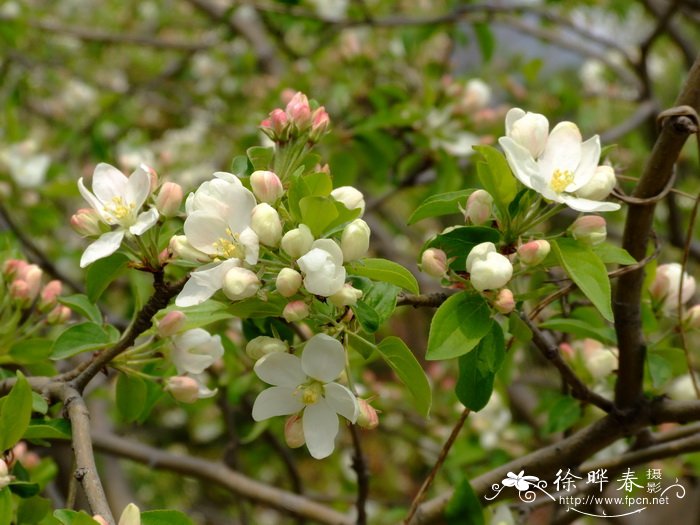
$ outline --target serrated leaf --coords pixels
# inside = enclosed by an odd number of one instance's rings
[[[29,425],[32,411],[32,391],[24,375],[18,370],[16,381],[8,395],[3,398],[3,402],[0,408],[0,430],[0,454],[14,446],[19,441]]]
[[[129,259],[127,256],[121,253],[116,253],[111,256],[94,262],[88,268],[86,276],[86,286],[87,298],[94,303],[99,299],[108,286],[126,270]],[[92,320],[99,323],[101,319],[98,320],[88,317]]]
[[[463,405],[473,411],[479,411],[487,404],[493,391],[493,385],[495,377],[505,358],[505,342],[502,330],[496,321],[491,321],[488,332],[473,350],[459,358],[459,376],[456,388],[456,395]]]
[[[438,248],[443,250],[451,261],[450,266],[454,271],[464,272],[466,269],[466,259],[468,254],[474,246],[484,242],[492,242],[495,244],[500,241],[500,234],[498,230],[491,228],[480,226],[465,226],[453,229],[447,233],[441,234],[426,244],[423,248]]]
[[[184,514],[178,511],[172,510],[153,510],[151,511],[146,511],[141,513],[141,525],[193,525],[193,522]]]
[[[23,436],[23,439],[31,440],[34,439],[61,439],[70,440],[72,435],[71,426],[69,421],[64,419],[32,419],[28,427]]]
[[[86,322],[71,326],[62,332],[56,340],[52,348],[51,359],[56,360],[64,359],[81,353],[98,349],[114,342],[113,334],[111,334],[100,325],[90,322]]]
[[[397,263],[385,259],[377,258],[365,258],[347,265],[348,274],[367,277],[375,281],[380,281],[389,283],[400,287],[414,294],[419,294],[419,287],[416,278],[405,268]]]
[[[474,189],[467,189],[433,195],[424,200],[416,209],[412,214],[408,220],[408,224],[410,225],[427,218],[461,213],[459,209],[459,205],[465,205],[467,199]]]
[[[77,294],[64,297],[59,297],[58,301],[62,304],[69,307],[75,312],[81,315],[94,323],[101,324],[103,321],[102,315],[98,307],[84,294]]]
[[[611,304],[611,287],[605,266],[596,253],[588,247],[572,239],[563,238],[551,242],[552,250],[558,258],[559,263],[573,281],[599,311],[606,320],[613,322],[613,314]]]
[[[391,336],[384,339],[376,346],[377,351],[397,375],[402,382],[408,389],[413,399],[415,407],[422,416],[427,417],[432,403],[432,392],[426,374],[412,352],[400,338]]]
[[[476,347],[481,340],[489,331],[491,322],[490,317],[491,312],[487,302],[479,295],[463,292],[449,297],[437,310],[431,322],[426,359],[430,360],[447,359],[461,356]]]

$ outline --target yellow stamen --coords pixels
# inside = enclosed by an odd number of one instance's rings
[[[557,168],[554,172],[550,181],[550,187],[557,193],[562,193],[574,180],[574,174],[568,170],[562,171]]]
[[[314,382],[304,387],[302,391],[302,402],[307,405],[314,404],[322,397],[323,393],[323,387],[319,382]]]
[[[105,206],[105,210],[109,213],[116,219],[119,221],[121,221],[130,216],[135,208],[135,204],[133,203],[126,204],[122,197],[116,196],[112,198],[112,203]]]

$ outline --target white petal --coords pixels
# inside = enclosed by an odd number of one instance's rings
[[[231,173],[227,172],[215,172],[212,176],[218,179],[221,179],[227,182],[235,185],[242,186],[240,179],[235,175]]]
[[[328,456],[333,452],[335,439],[338,433],[339,427],[339,423],[338,418],[334,410],[329,406],[325,400],[321,399],[317,403],[307,406],[302,417],[304,435],[308,449],[312,457],[316,459],[322,459]]]
[[[218,250],[213,245],[221,239],[232,240],[227,231],[228,225],[224,218],[204,211],[194,211],[186,220],[184,224],[184,231],[188,241],[195,248],[205,253],[212,255],[221,255]]]
[[[151,179],[147,172],[140,167],[138,167],[131,175],[128,180],[125,197],[126,197],[127,202],[135,204],[137,210],[141,208],[150,193]]]
[[[513,108],[508,111],[506,115],[505,122],[506,135],[509,136],[513,125],[516,121],[520,119],[526,115],[526,113],[523,109],[519,108]]]
[[[82,176],[78,181],[78,187],[79,191],[85,200],[89,203],[91,207],[97,211],[102,215],[103,205],[95,195],[88,190],[85,186],[83,182]]]
[[[120,171],[111,165],[104,163],[99,163],[94,170],[92,181],[92,190],[96,197],[104,203],[109,203],[116,197],[126,198],[127,194],[127,190],[128,178]]]
[[[528,188],[533,188],[533,179],[539,178],[539,167],[528,150],[524,147],[518,144],[513,140],[507,137],[500,137],[499,143],[503,149],[510,167],[517,179]]]
[[[142,212],[137,218],[136,222],[129,228],[130,233],[134,235],[142,235],[146,231],[156,224],[159,218],[159,214],[156,208],[152,207],[147,211]]]
[[[125,234],[125,230],[116,230],[114,231],[105,233],[87,247],[80,260],[80,267],[84,268],[95,261],[109,256],[118,250]]]
[[[325,397],[328,403],[333,410],[355,424],[359,411],[359,407],[356,398],[349,389],[337,383],[329,383],[325,385]]]
[[[277,386],[292,387],[296,387],[306,382],[308,379],[307,375],[303,372],[301,360],[297,356],[282,352],[275,352],[264,356],[257,361],[254,367],[254,371],[263,382]]]
[[[140,510],[135,504],[131,503],[123,510],[118,525],[140,525],[141,521],[140,516]]]
[[[329,383],[337,378],[345,367],[346,361],[346,355],[342,344],[337,340],[325,334],[316,334],[307,342],[302,353],[301,364],[304,373],[309,376],[323,383]]]
[[[182,307],[193,306],[201,303],[208,299],[222,287],[225,274],[232,268],[240,265],[239,259],[230,259],[217,264],[212,267],[192,272],[188,281],[176,299],[176,305]]]
[[[581,161],[576,169],[574,182],[567,187],[565,191],[571,193],[588,184],[594,176],[599,162],[601,149],[598,135],[595,135],[583,143],[581,147]]]
[[[559,170],[562,172],[568,171],[574,174],[581,160],[581,152],[582,138],[579,129],[574,123],[565,121],[556,125],[549,135],[544,151],[538,162],[543,179],[549,183],[555,170]]]
[[[273,386],[261,392],[257,397],[254,403],[252,411],[252,416],[255,421],[260,421],[277,416],[290,415],[300,411],[304,408],[304,404],[300,401],[299,396],[294,389],[289,387]]]
[[[259,240],[257,234],[250,228],[245,228],[240,234],[239,239],[240,243],[245,247],[245,262],[252,265],[257,265],[259,253]]]
[[[194,374],[199,374],[201,373],[223,355],[224,351],[219,335],[213,336],[205,330],[200,328],[196,328],[188,331],[180,335],[173,337],[173,350],[171,356],[173,362],[177,368],[180,375],[186,372]]]
[[[594,201],[592,200],[574,197],[569,195],[563,194],[562,196],[562,200],[566,205],[575,210],[585,212],[598,212],[615,211],[620,209],[620,204],[609,202]]]
[[[338,265],[343,265],[343,256],[342,251],[339,245],[334,240],[330,239],[318,239],[312,244],[312,248],[318,248],[328,252],[331,256],[334,262]]]

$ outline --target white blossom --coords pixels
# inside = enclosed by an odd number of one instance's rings
[[[309,252],[297,260],[297,263],[304,274],[304,286],[308,292],[317,295],[328,297],[339,291],[345,283],[346,271],[343,266],[343,252],[335,241],[327,238],[314,241]]]
[[[508,258],[497,252],[494,244],[490,242],[486,242],[475,246],[467,256],[466,265],[467,270],[470,274],[470,279],[475,289],[480,291],[501,288],[512,278],[513,268]]]
[[[205,329],[197,328],[185,332],[172,338],[172,345],[171,360],[175,365],[179,374],[189,373],[196,374],[201,373],[223,355],[224,351],[221,341],[220,336],[216,335],[212,336]]]
[[[339,428],[338,414],[355,423],[359,409],[355,396],[345,387],[333,381],[339,376],[345,367],[346,357],[344,348],[340,342],[326,334],[317,334],[307,342],[301,358],[291,354],[279,352],[269,354],[257,361],[254,370],[260,379],[273,386],[260,393],[256,399],[253,408],[253,420],[260,421],[276,416],[284,416],[297,413],[303,410],[302,420],[304,437],[310,453],[316,459],[323,459],[332,453]]]

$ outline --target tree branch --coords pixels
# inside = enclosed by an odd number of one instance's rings
[[[357,525],[367,525],[367,516],[366,505],[369,494],[369,484],[370,480],[366,461],[362,450],[360,436],[359,427],[355,424],[349,424],[353,444],[354,452],[352,466],[357,475],[358,491],[356,503],[357,515]]]

